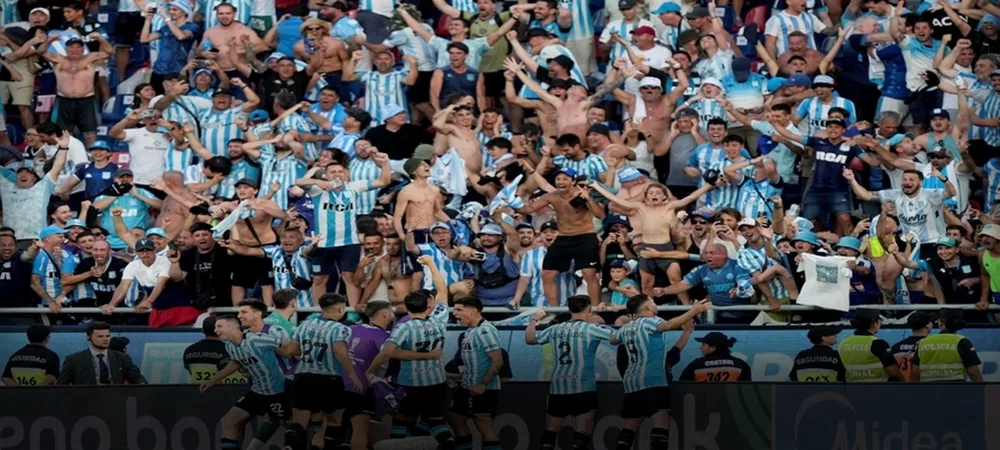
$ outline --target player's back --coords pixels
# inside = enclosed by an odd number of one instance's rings
[[[601,342],[609,340],[613,329],[580,320],[575,320],[554,325],[538,332],[537,339],[539,343],[551,343],[554,356],[554,364],[552,372],[550,387],[550,393],[561,395],[592,391],[596,391],[595,364],[596,353]]]
[[[395,327],[388,341],[396,342],[400,349],[424,353],[439,349],[443,349],[447,332],[447,326],[445,322],[429,319],[415,318]],[[397,384],[407,386],[429,386],[444,383],[446,378],[443,358],[427,360],[401,360],[399,373],[396,379]]]
[[[661,387],[667,385],[664,363],[666,355],[666,344],[657,328],[664,320],[658,317],[641,317],[631,321],[620,328],[615,335],[618,342],[625,347],[629,358],[629,363],[623,379],[626,393],[633,392],[653,387]]]
[[[299,363],[295,373],[309,373],[313,374],[337,376],[341,375],[343,370],[333,353],[333,347],[338,342],[346,343],[350,336],[350,328],[334,320],[320,319],[307,320],[295,328],[292,338],[299,343],[301,353]]]

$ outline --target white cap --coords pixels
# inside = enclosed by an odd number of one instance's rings
[[[742,227],[744,226],[748,226],[757,227],[758,225],[757,221],[754,219],[750,217],[745,217],[738,223],[737,230]]]
[[[660,80],[656,77],[646,76],[640,81],[639,86],[640,88],[645,87],[654,87],[662,89],[662,84]]]
[[[702,80],[702,85],[712,85],[716,86],[721,89],[723,88],[721,81],[716,78],[712,77],[707,77]]]
[[[46,15],[47,17],[51,17],[51,14],[49,10],[45,8],[37,7],[29,11],[29,15],[34,13],[36,12],[40,12]]]

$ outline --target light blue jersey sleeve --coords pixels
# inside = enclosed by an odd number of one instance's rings
[[[494,327],[488,327],[488,329],[483,332],[475,334],[475,338],[485,353],[490,353],[501,349],[499,333]]]
[[[407,343],[410,333],[410,323],[406,322],[395,327],[390,335],[383,345],[390,343],[397,345],[399,347],[403,347]]]
[[[591,339],[602,340],[606,341],[610,339],[613,333],[613,329],[607,326],[601,325],[593,325],[588,327],[588,335]]]
[[[550,342],[553,326],[550,326],[544,329],[536,331],[536,340],[537,344],[545,344]]]

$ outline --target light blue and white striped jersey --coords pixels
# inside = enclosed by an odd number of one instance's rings
[[[148,204],[136,198],[134,194],[138,194],[145,198],[150,199],[156,198],[150,191],[135,186],[131,191],[114,199],[106,209],[102,211],[100,223],[105,230],[114,230],[114,218],[110,212],[115,208],[122,208],[121,218],[128,229],[139,228],[145,229],[150,218]],[[127,244],[114,233],[105,237],[112,249],[119,250],[126,248]],[[102,201],[110,197],[102,195],[95,198],[95,202]]]
[[[573,169],[579,177],[585,175],[591,179],[597,180],[600,175],[608,171],[608,166],[602,157],[588,153],[586,157],[581,160],[573,160],[565,156],[557,156],[552,159],[554,164],[559,168],[566,168]]]
[[[601,43],[610,45],[610,55],[608,61],[613,62],[622,57],[627,57],[628,54],[625,46],[619,43],[611,43],[611,34],[617,34],[623,38],[626,42],[631,42],[632,38],[632,30],[641,26],[645,26],[654,27],[653,23],[645,19],[639,19],[631,23],[625,22],[624,17],[623,19],[613,20],[606,25],[599,39]]]
[[[474,13],[478,13],[479,9],[476,0],[452,0],[449,2],[451,6],[460,11],[465,12]]]
[[[466,58],[466,65],[474,69],[478,70],[482,58],[490,48],[485,37],[480,38],[466,39],[460,42],[468,47],[469,51]],[[450,67],[450,57],[447,47],[452,41],[436,36],[435,36],[428,42],[436,57],[435,68]]]
[[[687,20],[681,21],[680,28],[671,26],[664,25],[660,22],[661,25],[656,27],[658,34],[658,41],[670,48],[673,51],[678,50],[678,42],[679,34],[691,28]]]
[[[727,159],[725,151],[720,147],[716,148],[709,142],[698,146],[692,152],[688,159],[687,166],[699,169],[700,173],[698,182],[700,187],[704,186],[704,180],[702,176],[707,170],[721,164]],[[697,207],[715,204],[717,193],[717,189],[712,189],[697,200]],[[744,149],[741,155],[749,159],[749,153]]]
[[[313,133],[319,136],[327,136],[335,134],[335,129],[339,129],[347,113],[343,105],[336,103],[333,107],[328,110],[324,111],[319,103],[315,103],[309,108],[313,113],[323,117],[323,118],[331,123],[331,128],[322,128],[306,114],[302,114]]]
[[[739,192],[737,204],[742,216],[756,219],[761,213],[771,221],[773,212],[768,206],[767,202],[773,197],[782,195],[782,191],[781,184],[776,185],[772,184],[770,180],[766,178],[758,182],[754,180],[754,176],[745,177],[739,187]]]
[[[976,79],[968,83],[968,90],[971,95],[966,98],[970,109],[974,111],[979,111],[981,102],[979,99],[986,100],[992,91],[992,84],[990,80],[982,81]],[[970,122],[969,137],[970,140],[985,140],[988,130],[986,127],[980,127]]]
[[[313,88],[309,90],[305,93],[305,99],[314,102],[318,102],[321,90],[325,87],[329,85],[329,83],[325,77],[320,77],[317,82],[313,84]],[[296,59],[295,62],[297,71],[305,71],[308,65],[306,62]],[[337,22],[341,23],[348,19],[348,17],[345,17]]]
[[[352,158],[349,163],[349,175],[351,181],[364,181],[373,182],[378,179],[381,173],[381,169],[375,161],[370,158],[364,159],[356,158]],[[369,215],[377,203],[379,189],[372,189],[358,194],[356,199],[355,208],[357,215]]]
[[[279,343],[284,341],[291,340],[291,335],[294,325],[282,316],[273,313],[264,319],[264,324],[263,333],[270,337],[277,339]],[[299,363],[298,357],[294,357],[288,358],[276,355],[278,365],[286,380],[290,380],[294,377],[295,371]]]
[[[801,102],[794,114],[803,120],[808,120],[808,129],[807,134],[811,136],[816,134],[819,130],[825,130],[827,120],[830,109],[836,107],[843,108],[849,112],[848,123],[853,123],[857,121],[855,105],[851,100],[841,97],[837,93],[833,93],[831,104],[825,104],[816,97],[809,98]]]
[[[409,73],[409,64],[402,69],[393,71],[387,74],[383,74],[377,71],[363,72],[358,73],[358,79],[366,88],[365,109],[372,117],[372,126],[382,125],[388,117],[381,117],[386,105],[394,105],[401,106],[406,109],[407,102],[405,94],[403,81]],[[409,118],[409,112],[406,117]]]
[[[737,183],[727,182],[727,183],[712,190],[711,201],[705,204],[717,211],[723,208],[735,208],[739,209],[738,200],[741,186]],[[744,159],[730,160],[727,156],[710,167],[716,169],[720,172],[720,177],[724,177],[724,169],[729,166],[744,161]],[[752,178],[754,173],[754,167],[751,165],[740,170],[740,174],[745,178]],[[701,182],[705,181],[702,178]]]
[[[49,45],[48,52],[65,56],[67,55],[66,44],[70,39],[81,38],[78,32],[67,30],[53,30],[48,33],[50,37],[54,34],[59,34],[60,38]],[[83,54],[86,55],[90,53],[85,45],[83,49]]]
[[[940,41],[936,39],[932,39],[929,45],[925,45],[918,40],[915,36],[905,35],[899,44],[902,50],[907,69],[906,74],[907,89],[913,92],[918,90],[927,85],[921,76],[924,71],[934,70],[933,63],[938,49],[941,45]],[[945,55],[949,54],[949,50],[946,46],[945,51]]]
[[[150,31],[161,30],[166,24],[165,20],[160,14],[155,14],[152,19]],[[158,52],[160,47],[159,38],[150,42],[149,45],[151,50]],[[158,4],[158,2],[147,2],[147,9],[152,5],[159,7],[166,7],[163,5]],[[210,95],[206,98],[211,99]],[[152,61],[156,61],[153,58]]]
[[[529,250],[522,255],[520,267],[520,277],[530,277],[527,294],[535,307],[549,306],[544,291],[542,275],[543,263],[548,247],[540,246]],[[566,306],[568,297],[575,294],[577,288],[572,269],[557,275],[556,281],[559,292],[559,306]]]
[[[986,176],[986,188],[984,193],[985,199],[984,212],[990,212],[994,203],[1000,198],[1000,159],[994,157],[989,160],[982,168]]]
[[[51,254],[46,251],[40,251],[33,262],[32,267],[32,274],[39,276],[42,289],[52,298],[55,299],[61,295],[62,286],[60,279],[60,269],[53,258]],[[42,300],[41,306],[48,306],[47,301]]]
[[[1000,119],[1000,95],[996,91],[992,91],[984,100],[979,110],[979,117],[985,119]],[[1000,146],[1000,127],[988,127],[984,137],[985,142],[991,146]]]
[[[309,125],[303,117],[299,115],[293,114],[286,117],[276,125],[276,134],[288,133],[292,131],[296,131],[301,135],[310,134],[311,130]],[[307,160],[315,160],[318,156],[318,151],[314,143],[310,142],[301,142],[305,149],[305,156]]]
[[[742,82],[737,81],[734,75],[731,73],[724,76],[721,80],[725,94],[725,98],[731,102],[734,108],[751,109],[762,107],[764,103],[764,96],[770,92],[767,89],[767,80],[764,76],[757,73],[750,73],[746,81]]]
[[[200,184],[208,181],[207,177],[204,174],[203,165],[202,161],[189,166],[183,171],[185,184]],[[223,198],[219,193],[221,183],[219,184],[213,185],[204,191],[200,192],[201,195]]]
[[[900,227],[903,233],[914,233],[919,241],[923,243],[935,242],[945,236],[946,226],[941,210],[945,200],[943,189],[932,189],[922,188],[917,196],[912,198],[897,189],[880,190],[876,194],[881,202],[892,202],[895,206]]]
[[[628,366],[623,378],[625,393],[631,393],[651,388],[667,386],[667,381],[665,368],[666,346],[662,333],[658,331],[659,325],[666,321],[658,316],[636,318],[624,325],[614,333],[615,339],[626,348],[628,359]]]
[[[432,243],[417,245],[421,255],[426,255],[431,256],[435,267],[439,270],[446,284],[449,285],[464,280],[466,275],[471,275],[472,271],[471,266],[465,262],[453,260],[449,258],[447,253],[438,248],[436,244]],[[423,268],[424,278],[423,289],[433,289],[433,282],[429,269]]]
[[[488,142],[497,137],[502,137],[511,140],[513,135],[510,131],[505,131],[501,132],[500,136],[487,136],[484,131],[481,131],[476,135],[481,145],[480,149],[482,156],[482,167],[487,168],[493,166],[495,162],[492,156],[487,152],[486,145]]]
[[[21,20],[17,7],[18,1],[16,0],[3,0],[2,13],[0,16],[0,26],[4,26],[15,23]]]
[[[137,5],[135,4],[134,0],[120,0],[118,3],[118,12],[139,12],[141,11]]]
[[[699,122],[703,131],[707,131],[708,124],[709,120],[716,118],[728,120],[728,116],[724,108],[722,103],[715,99],[707,98],[696,100],[691,106],[692,108],[699,112]]]
[[[229,175],[227,175],[219,185],[215,195],[221,198],[236,199],[236,185],[241,179],[246,178],[259,182],[260,181],[262,172],[260,166],[250,162],[249,156],[245,156],[236,161],[232,161],[232,168]]]
[[[76,253],[69,253],[64,250],[64,256],[61,271],[62,274],[74,274],[76,268],[80,263],[82,256]],[[83,298],[94,298],[85,296],[88,292],[89,282],[86,281],[73,285],[71,291],[66,294],[68,301],[75,301]]]
[[[314,205],[314,229],[317,235],[324,234],[325,239],[318,244],[318,248],[329,248],[360,244],[356,223],[358,214],[357,207],[357,199],[360,194],[373,189],[373,182],[369,180],[362,181],[352,181],[345,184],[339,189],[327,191],[313,185],[308,191]]]
[[[779,56],[788,51],[788,34],[795,31],[803,32],[807,38],[807,45],[809,49],[817,50],[814,34],[822,31],[825,27],[822,21],[810,12],[804,12],[799,15],[795,15],[789,14],[788,10],[783,10],[772,15],[767,21],[765,27],[765,36],[776,36],[776,51]]]
[[[282,210],[287,209],[288,205],[287,187],[292,186],[296,180],[304,176],[308,169],[306,161],[297,158],[292,151],[285,155],[279,156],[272,150],[261,148],[259,162],[263,170],[263,174],[259,196],[263,197],[270,193],[270,184],[277,181],[283,188],[276,192],[272,199]]]
[[[407,27],[403,29],[392,32],[383,44],[391,48],[399,48],[404,56],[412,56],[416,58],[418,62],[417,67],[420,72],[424,72],[433,71],[436,67],[437,56],[426,40],[416,34],[412,29]],[[435,32],[428,24],[422,24],[423,30],[433,35]]]
[[[558,20],[554,19],[547,23],[543,23],[538,20],[533,18],[529,23],[528,28],[541,28],[554,35],[564,43],[570,39],[572,28],[572,23],[565,30],[559,26]]]
[[[243,137],[243,132],[235,123],[237,119],[245,116],[241,105],[220,111],[213,108],[201,111],[198,116],[202,129],[201,141],[207,150],[216,156],[228,156],[228,144],[230,140]]]
[[[307,320],[296,327],[292,335],[292,339],[298,342],[301,349],[300,361],[295,374],[309,373],[314,374],[336,376],[341,376],[343,369],[334,355],[334,346],[338,343],[342,343],[346,346],[351,334],[349,327],[336,321],[321,318]]]
[[[717,51],[712,57],[706,59],[700,60],[694,65],[693,72],[697,72],[703,79],[708,78],[713,78],[720,79],[732,71],[731,67],[734,54],[731,49]]]
[[[236,12],[234,20],[243,24],[249,26],[253,5],[253,0],[208,0],[207,4],[208,8],[203,11],[206,29],[220,25],[214,8],[223,3],[231,4],[236,8]]]
[[[308,280],[312,280],[311,264],[309,259],[302,254],[303,246],[291,254],[286,253],[279,245],[270,245],[263,248],[267,257],[271,259],[275,289],[295,289],[292,283],[293,277],[299,277]],[[310,289],[300,290],[296,289],[297,293],[296,298],[298,307],[313,307],[314,303]]]
[[[404,350],[426,353],[438,349],[443,349],[447,335],[447,321],[449,313],[448,306],[438,303],[427,319],[413,319],[396,325],[385,343],[392,343]],[[400,369],[396,379],[396,383],[403,386],[431,386],[445,383],[446,379],[445,363],[443,358],[430,360],[400,360]]]
[[[594,26],[590,9],[590,3],[586,0],[561,0],[558,7],[568,9],[572,14],[572,26],[569,38],[571,40],[575,40],[592,39],[594,35]]]
[[[556,324],[538,331],[536,335],[537,344],[551,344],[554,358],[550,384],[550,395],[565,395],[596,391],[595,360],[597,350],[601,343],[609,340],[614,331],[609,327],[580,320],[573,320],[567,322]]]
[[[548,68],[548,61],[558,56],[567,56],[574,62],[573,68],[570,72],[570,78],[581,85],[586,88],[587,84],[585,76],[582,71],[580,64],[570,50],[566,46],[556,44],[543,47],[533,58],[540,67]],[[531,99],[538,99],[539,96],[525,86],[523,86],[520,92],[520,97]],[[549,84],[540,82],[542,89],[547,89]],[[529,74],[533,80],[538,81],[534,77]]]
[[[342,128],[339,130],[333,139],[329,143],[328,148],[336,148],[342,151],[352,160],[356,158],[355,145],[356,141],[362,137],[360,133],[345,133]]]
[[[212,104],[211,100],[194,96],[184,95],[174,100],[162,113],[162,118],[167,121],[173,122],[177,122],[183,125],[188,123],[195,124],[197,116],[204,110],[212,109]],[[154,106],[163,96],[156,96],[149,103]]]
[[[194,163],[195,153],[189,146],[183,150],[177,150],[176,141],[170,140],[167,151],[164,154],[164,171],[180,171],[182,172]]]
[[[463,388],[467,389],[474,385],[481,384],[484,377],[490,368],[491,360],[489,354],[493,352],[501,352],[500,336],[494,325],[485,319],[481,319],[480,323],[466,332],[462,343],[461,356],[464,367],[461,384]],[[494,376],[486,386],[486,390],[500,390],[500,376]]]
[[[244,333],[242,340],[238,345],[231,342],[226,342],[226,349],[230,356],[231,360],[238,362],[250,376],[251,386],[250,391],[262,395],[275,395],[284,392],[285,377],[279,365],[275,352],[281,345],[281,340],[276,337],[260,333],[248,332]]]
[[[772,266],[781,265],[779,261],[767,257],[764,248],[757,249],[746,245],[738,250],[737,257],[737,262],[740,267],[752,274],[763,271]],[[789,295],[786,287],[779,277],[774,277],[768,281],[773,299],[777,300],[788,299]]]

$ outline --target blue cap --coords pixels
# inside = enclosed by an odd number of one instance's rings
[[[1000,18],[994,15],[986,14],[980,21],[977,27],[977,31],[981,31],[982,27],[986,24],[991,24],[996,27],[1000,28]]]
[[[798,241],[802,241],[810,244],[815,246],[819,246],[819,240],[815,233],[811,231],[800,231],[794,236],[793,242]]]
[[[534,230],[534,228],[530,223],[526,222],[519,222],[515,227],[516,230],[526,229],[530,229]]]
[[[603,223],[603,228],[609,228],[615,224],[624,224],[631,232],[632,228],[630,221],[627,216],[618,214],[608,215],[605,219]]]
[[[846,236],[841,238],[836,245],[836,247],[841,247],[850,249],[856,251],[860,252],[861,242],[859,239],[851,236]]]
[[[54,225],[49,225],[41,230],[40,235],[40,239],[45,239],[51,236],[58,234],[64,234],[67,232],[64,229]]]
[[[912,139],[914,138],[913,134],[909,133],[904,134],[900,133],[890,138],[887,142],[890,147],[900,144],[904,139],[908,137]]]
[[[664,2],[659,7],[652,11],[652,14],[658,15],[666,13],[681,13],[681,9],[679,5],[675,3],[671,2]]]
[[[779,89],[789,84],[789,80],[785,78],[780,77],[776,77],[769,80],[767,84],[767,88],[769,92],[775,92]]]
[[[158,227],[154,227],[146,231],[146,237],[155,235],[160,237],[163,238],[167,238],[167,234],[163,228]]]
[[[483,226],[479,234],[503,236],[504,234],[500,226],[496,224],[491,223]]]
[[[998,69],[991,72],[990,76],[1000,76],[1000,69]]]
[[[631,167],[624,167],[618,171],[618,178],[621,183],[624,183],[638,180],[643,177],[642,173],[636,169]]]
[[[451,232],[451,228],[449,224],[445,222],[440,221],[435,223],[430,227],[431,232],[432,231],[439,228],[442,228],[447,230]]]
[[[933,109],[930,115],[931,118],[941,117],[942,118],[949,119],[950,121],[950,114],[947,110],[940,108],[936,108],[934,109]]]
[[[805,75],[801,74],[795,74],[788,78],[788,84],[785,86],[807,87],[810,87],[812,83],[809,78]]]
[[[109,145],[106,141],[102,140],[97,140],[88,146],[88,150],[103,149],[103,150],[112,151]]]
[[[198,68],[194,73],[194,77],[196,77],[201,74],[204,73],[210,75],[213,79],[214,80],[215,79],[215,75],[211,70],[204,68]]]
[[[609,265],[610,268],[627,268],[626,263],[624,260],[620,259],[614,259]]]
[[[269,120],[269,116],[267,112],[260,109],[258,109],[251,112],[248,116],[249,121],[254,122],[263,122]]]
[[[383,121],[399,114],[405,113],[405,109],[399,105],[393,104],[389,104],[384,107],[380,115]]]
[[[87,228],[85,222],[79,219],[73,219],[69,221],[68,221],[65,228],[67,229],[75,226],[76,227]]]
[[[554,175],[557,175],[562,174],[570,177],[575,179],[577,177],[577,173],[574,169],[566,167],[562,167],[564,168],[559,168],[554,171]]]
[[[287,56],[283,53],[279,52],[273,52],[269,55],[268,55],[264,61],[266,65],[270,60],[275,59],[280,59],[285,57]],[[207,41],[206,42],[210,44],[210,43],[211,42]]]

